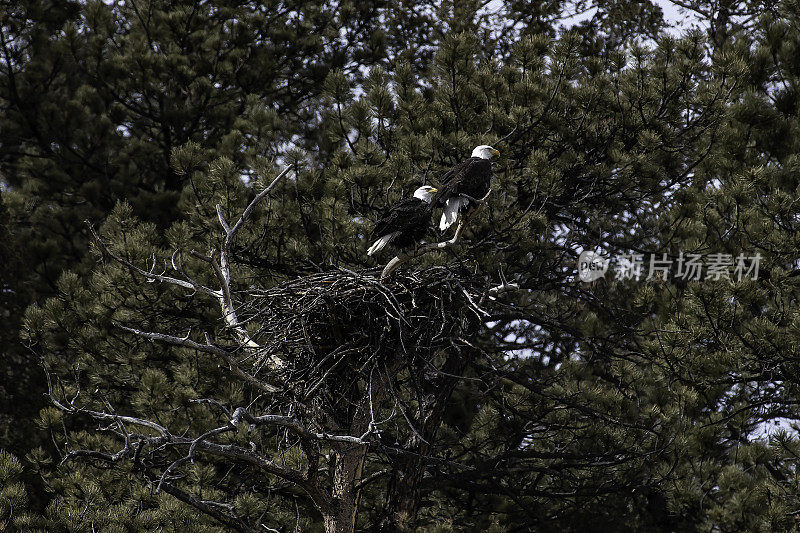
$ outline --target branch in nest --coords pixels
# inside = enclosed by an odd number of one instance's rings
[[[450,240],[427,244],[419,247],[412,251],[399,254],[389,262],[381,273],[380,280],[383,281],[389,277],[395,270],[405,262],[433,251],[445,249],[457,243],[469,220],[479,212],[485,204],[485,202],[491,193],[491,189],[482,199],[478,200],[469,197],[478,205],[462,218],[453,237]]]

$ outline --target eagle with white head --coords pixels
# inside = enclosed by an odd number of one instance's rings
[[[436,188],[428,186],[424,186],[417,188],[412,198],[401,199],[386,210],[383,215],[376,223],[371,236],[377,239],[367,251],[367,255],[371,256],[382,249],[390,243],[395,247],[401,249],[414,247],[424,237],[430,226],[432,210],[431,202],[437,192]]]
[[[443,231],[450,227],[457,219],[459,212],[469,206],[471,199],[481,199],[489,192],[492,176],[491,160],[500,156],[499,151],[488,145],[480,145],[473,150],[471,157],[453,167],[442,177],[438,192],[433,200],[433,205],[443,205],[443,210],[439,228]]]

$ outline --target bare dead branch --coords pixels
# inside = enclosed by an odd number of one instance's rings
[[[229,250],[233,242],[238,231],[249,216],[256,204],[260,202],[293,167],[290,165],[285,168],[269,185],[254,198],[246,208],[239,219],[232,228],[228,228],[226,231],[226,236],[225,247]],[[219,213],[220,207],[218,204],[217,208]]]
[[[374,431],[374,427],[370,426],[361,436],[341,435],[336,435],[323,432],[313,432],[307,429],[296,419],[292,417],[280,415],[269,415],[255,416],[249,413],[246,409],[239,407],[234,412],[231,423],[235,425],[242,419],[252,424],[257,425],[267,424],[285,427],[302,438],[308,439],[364,445],[369,445],[367,439]]]
[[[119,263],[128,267],[149,280],[168,283],[207,294],[212,296],[219,297],[218,291],[211,289],[191,280],[184,280],[168,276],[156,274],[144,270],[125,259],[112,252],[107,245],[97,233],[92,225],[87,220],[87,224],[93,236],[107,254]]]
[[[233,530],[243,533],[254,533],[256,530],[249,527],[241,520],[235,517],[225,513],[216,508],[215,502],[210,502],[198,499],[188,493],[169,483],[164,483],[163,487],[164,491],[181,501],[191,506],[212,517]]]
[[[65,405],[57,399],[53,390],[51,375],[47,366],[43,363],[46,378],[48,386],[48,395],[55,406],[59,409],[67,413],[74,414],[86,414],[98,420],[105,420],[123,422],[150,428],[157,432],[163,436],[169,436],[170,432],[163,426],[149,420],[134,417],[96,411],[76,406],[72,403]]]
[[[126,456],[131,451],[127,446],[114,454],[109,454],[93,450],[80,449],[71,451],[65,455],[60,464],[65,464],[77,457],[88,457],[98,459],[104,462],[109,463],[117,462]]]
[[[519,290],[519,285],[515,283],[509,283],[505,280],[503,280],[503,283],[499,285],[490,288],[487,293],[488,299],[492,300],[496,300],[498,296],[499,296],[505,293]],[[486,299],[482,297],[480,304],[482,305]]]
[[[375,472],[366,477],[362,478],[356,485],[355,488],[358,490],[362,489],[365,486],[385,475],[391,473],[392,470],[390,468],[386,468]]]
[[[192,340],[188,337],[179,337],[162,333],[141,331],[135,328],[131,328],[117,323],[120,328],[147,339],[189,348],[214,355],[222,359],[234,374],[261,391],[268,393],[274,393],[283,389],[264,382],[258,379],[241,369],[230,352],[211,344],[210,339],[206,338],[207,344],[202,344]]]
[[[241,344],[250,349],[260,349],[259,345],[252,339],[238,319],[231,293],[230,251],[238,232],[257,204],[276,186],[280,179],[284,177],[291,170],[292,166],[288,166],[263,190],[251,201],[232,228],[225,219],[221,205],[217,204],[216,209],[220,223],[225,233],[225,238],[219,254],[219,261],[217,262],[213,251],[210,258],[205,259],[210,263],[222,288],[217,295],[219,299],[224,320],[228,326],[233,330]],[[271,354],[268,358],[271,369],[282,368],[285,364],[280,358]]]

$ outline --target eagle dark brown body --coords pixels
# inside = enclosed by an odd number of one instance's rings
[[[455,166],[442,177],[439,190],[432,202],[434,206],[442,206],[443,210],[439,228],[443,231],[452,225],[456,220],[460,211],[468,206],[471,199],[479,199],[485,197],[490,190],[492,174],[491,159],[500,155],[492,146],[482,145],[474,149],[471,157]]]
[[[376,239],[366,254],[372,256],[390,243],[395,247],[401,249],[413,247],[424,237],[430,226],[433,205],[431,202],[438,189],[428,186],[422,186],[416,190],[413,197],[402,199],[388,208],[376,223],[372,233],[372,238]]]
[[[433,201],[433,205],[444,205],[447,199],[463,194],[478,199],[484,197],[489,191],[491,179],[491,164],[489,160],[476,157],[471,157],[452,168],[442,179],[438,192]]]

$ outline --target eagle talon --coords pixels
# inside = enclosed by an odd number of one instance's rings
[[[471,202],[477,205],[484,203],[484,200],[480,199],[477,199],[469,195],[465,194],[460,194],[461,197],[465,198]]]

